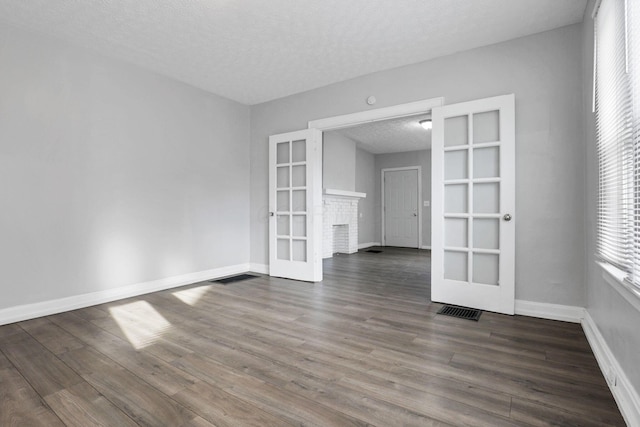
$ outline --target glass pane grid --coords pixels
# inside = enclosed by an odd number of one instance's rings
[[[475,184],[488,183],[497,183],[501,182],[501,179],[498,177],[494,177],[496,178],[475,178],[467,181],[470,182],[471,182]]]
[[[473,148],[478,148],[476,149],[485,148],[496,147],[501,145],[501,142],[499,141],[491,141],[489,142],[485,142],[473,144]],[[457,148],[459,147],[454,147]]]
[[[296,237],[307,237],[307,215],[294,215],[292,223],[292,235]]]
[[[283,191],[277,191],[276,198],[277,198],[276,203],[276,210],[278,213],[283,212],[289,212],[290,208],[290,190],[285,190]]]
[[[292,239],[292,261],[307,262],[307,243],[306,239]]]
[[[300,140],[279,142],[276,147],[276,258],[283,261],[296,262],[308,262],[308,237],[307,222],[308,218],[307,211],[307,165],[306,140]]]
[[[500,212],[500,200],[499,198],[500,194],[499,183],[475,183],[473,186],[473,201],[472,205],[473,213],[494,213],[496,214]]]
[[[492,285],[495,286],[499,285],[499,255],[495,254],[473,253],[473,255],[470,259],[472,266],[469,270],[473,272],[472,282],[476,284]]]
[[[449,280],[462,281],[468,282],[468,260],[467,262],[468,254],[465,252],[458,252],[445,250],[444,255],[444,278]]]
[[[276,163],[281,164],[290,163],[290,144],[287,140],[287,142],[282,142],[277,144],[276,149]]]
[[[472,114],[472,129],[473,127],[472,138],[473,144],[488,142],[500,141],[499,116],[499,111],[497,110]]]
[[[467,114],[462,116],[452,117],[444,119],[444,143],[445,147],[458,147],[462,145],[469,145],[469,118]]]
[[[306,190],[302,189],[303,190],[294,190],[291,192],[292,196],[292,211],[297,212],[306,212],[306,196],[307,198]]]
[[[500,227],[499,219],[477,218],[473,218],[473,249],[480,249],[495,250],[499,249],[499,236],[500,232],[499,225]]]
[[[280,237],[288,237],[290,234],[290,215],[277,215],[277,235]]]
[[[468,150],[457,150],[445,152],[444,157],[445,163],[444,167],[445,171],[445,181],[458,180],[463,180],[468,178],[468,158],[469,154]]]
[[[281,189],[282,188],[286,188],[290,187],[290,167],[288,166],[279,166],[278,165],[276,174],[277,176],[277,188]]]
[[[291,158],[293,163],[306,162],[306,140],[298,140],[292,142],[292,154]]]
[[[464,248],[468,246],[468,220],[461,218],[445,218],[445,233],[444,246],[450,248]]]
[[[494,147],[474,148],[473,151],[473,167],[474,171],[473,178],[498,178],[500,174],[500,158],[499,146]]]
[[[290,239],[277,239],[277,259],[282,260],[289,261],[290,259]]]
[[[468,184],[457,184],[453,185],[449,185],[445,186],[445,213],[468,213]]]
[[[297,166],[292,166],[291,175],[291,187],[306,187],[306,165],[299,165]]]
[[[490,285],[498,285],[499,253],[499,231],[500,221],[499,208],[500,162],[499,131],[496,117],[491,112],[458,117],[446,123],[458,127],[445,135],[451,138],[445,141],[445,159],[445,242],[445,279]]]

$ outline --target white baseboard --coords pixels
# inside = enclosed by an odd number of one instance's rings
[[[247,263],[192,273],[146,282],[100,291],[72,296],[63,298],[0,309],[0,325],[12,323],[87,307],[154,292],[165,290],[190,284],[245,272],[250,271],[250,265]]]
[[[424,245],[420,248],[422,249],[431,250],[431,246]]]
[[[369,243],[364,243],[358,244],[358,249],[364,249],[375,246],[380,246],[382,245],[378,242],[367,242]]]
[[[611,351],[590,314],[586,310],[582,325],[583,329],[601,370],[608,384],[620,411],[628,426],[640,426],[640,397],[637,390],[633,386]]]
[[[269,274],[269,265],[265,264],[251,263],[250,266],[249,271],[262,274]]]
[[[565,321],[575,323],[581,323],[585,311],[583,307],[561,305],[557,304],[544,303],[522,300],[515,300],[515,314],[541,318],[545,319]]]

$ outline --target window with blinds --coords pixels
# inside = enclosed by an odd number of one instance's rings
[[[628,79],[631,87],[632,113],[631,122],[632,120],[634,178],[634,198],[633,229],[634,233],[633,238],[634,243],[633,256],[633,268],[631,277],[631,281],[635,288],[636,292],[640,293],[640,4],[637,0],[631,1],[627,0],[627,18],[626,25],[628,32],[627,38],[628,44]]]
[[[599,184],[597,238],[598,254],[602,260],[625,272],[627,283],[640,292],[640,76],[640,2],[621,0],[602,0],[594,11],[595,26],[594,105],[596,116],[597,148],[599,163]]]

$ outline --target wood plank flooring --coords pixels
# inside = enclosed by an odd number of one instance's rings
[[[361,252],[325,260],[325,281],[315,284],[265,277],[225,285],[204,282],[181,288],[0,327],[0,426],[510,426],[621,426],[625,425],[579,325],[517,316],[507,316],[484,312],[478,323],[435,314],[441,305],[429,302],[429,251],[385,247],[380,254]]]

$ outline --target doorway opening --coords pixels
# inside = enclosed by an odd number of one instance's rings
[[[309,122],[308,129],[270,136],[269,145],[269,275],[313,282],[322,281],[323,237],[323,227],[324,207],[323,194],[338,197],[362,198],[361,193],[323,188],[322,175],[322,156],[324,132],[355,127],[364,124],[376,124],[384,120],[408,118],[413,122],[416,116],[430,113],[432,108],[441,106],[445,103],[442,97],[427,100],[313,121]],[[380,245],[382,240],[378,237],[377,242],[365,242],[366,245]],[[353,228],[349,222],[349,237],[357,227],[358,220]],[[356,250],[362,245],[356,238]],[[347,224],[341,220],[333,225]],[[333,229],[330,233],[324,233],[333,236]],[[338,216],[344,214],[338,211]]]
[[[430,141],[430,131],[419,124],[430,116],[431,109],[445,104],[442,97],[417,102],[309,122],[309,127],[323,131],[323,186],[325,195],[336,190],[359,197],[352,202],[357,212],[356,236],[359,250],[375,246],[391,246],[430,249],[430,172],[431,168]],[[384,175],[395,170],[396,177],[407,173],[412,181],[412,187],[408,192],[403,184],[393,185],[393,178],[385,187]],[[331,257],[331,248],[324,248],[323,258]],[[400,201],[411,206],[404,206],[404,213],[398,210]],[[328,210],[326,221],[333,221],[332,213]],[[327,206],[333,202],[325,200],[323,209],[327,212]],[[395,207],[385,206],[392,202],[397,202]]]

